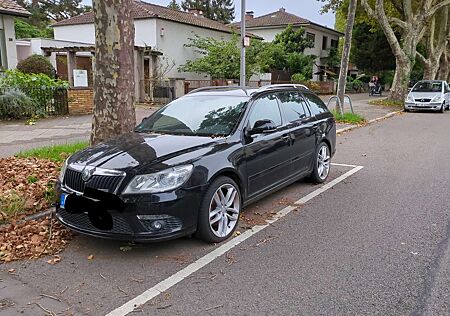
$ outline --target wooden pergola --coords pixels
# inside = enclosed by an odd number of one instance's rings
[[[76,53],[89,53],[93,56],[95,56],[95,45],[77,46],[55,47],[40,47],[46,56],[49,56],[53,53],[67,53],[67,61],[68,79],[70,87],[73,87],[74,83],[73,70],[76,69]],[[144,92],[144,88],[142,83],[145,79],[144,68],[144,59],[147,57],[151,57],[153,61],[153,59],[164,54],[160,52],[153,50],[149,47],[135,46],[135,72],[136,84],[137,88],[136,92],[138,95],[139,99],[143,98]]]

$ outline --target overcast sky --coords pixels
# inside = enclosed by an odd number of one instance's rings
[[[324,15],[320,14],[321,3],[316,0],[246,0],[247,11],[254,11],[256,16],[263,15],[277,10],[283,7],[289,12],[317,23],[330,27],[334,27],[334,23],[335,19],[333,14],[329,13]],[[166,6],[171,0],[144,0],[147,2]],[[240,8],[241,4],[239,0],[235,0],[236,12],[236,20],[240,20]],[[84,0],[84,4],[91,4],[91,0]],[[176,0],[180,3],[182,0]]]

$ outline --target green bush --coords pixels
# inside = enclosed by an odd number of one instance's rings
[[[44,74],[26,74],[16,70],[7,70],[4,75],[0,80],[0,91],[6,91],[9,89],[17,89],[23,92],[33,100],[36,108],[35,113],[38,115],[44,114],[46,107],[50,104],[53,99],[54,93],[52,92],[56,89],[68,88],[68,83],[65,81],[53,79]]]
[[[35,113],[35,105],[32,99],[25,94],[19,90],[15,89],[7,89],[4,94],[0,95],[0,119],[17,119],[28,118],[34,115],[40,113]]]
[[[47,58],[41,55],[37,55],[35,54],[25,59],[18,63],[17,69],[23,73],[28,74],[44,74],[50,77],[54,77],[55,73],[55,69]]]
[[[297,73],[293,75],[292,74],[291,80],[295,83],[299,84],[304,82],[306,81],[306,77],[301,73]]]

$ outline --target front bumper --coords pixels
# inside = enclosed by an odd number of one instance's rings
[[[418,103],[406,102],[405,105],[405,109],[412,110],[421,110],[436,111],[440,111],[442,106],[442,103],[429,102],[425,103]]]
[[[56,215],[60,222],[67,227],[73,230],[86,235],[108,239],[146,242],[167,240],[189,235],[195,232],[197,228],[198,209],[201,203],[202,187],[188,190],[178,190],[174,192],[146,195],[133,195],[113,196],[109,199],[107,194],[101,194],[100,201],[96,196],[95,201],[102,204],[83,205],[74,212],[73,207],[62,207],[58,203]],[[116,209],[110,205],[103,207],[109,201],[118,198],[124,203]],[[62,186],[61,193],[68,194],[76,194]],[[86,198],[91,200],[90,196],[83,197],[78,194],[77,198]]]

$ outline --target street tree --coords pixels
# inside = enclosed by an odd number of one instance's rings
[[[168,8],[179,11],[181,11],[181,7],[177,2],[176,0],[171,0],[168,6]]]
[[[439,71],[437,78],[437,79],[441,80],[445,80],[450,82],[450,40],[449,40],[443,54],[442,54],[440,62]]]
[[[441,57],[443,55],[448,43],[448,38],[450,35],[450,28],[449,9],[448,7],[444,7],[432,17],[430,24],[425,35],[424,40],[426,50],[426,54],[425,56],[418,51],[417,54],[418,60],[424,64],[424,80],[435,80],[439,70]]]
[[[357,5],[357,0],[350,0],[348,11],[347,24],[345,32],[344,43],[342,54],[338,84],[338,88],[337,95],[340,105],[340,109],[342,112],[342,107],[344,103],[344,98],[347,81],[347,76],[350,57],[352,38],[353,28],[355,20],[356,11]]]
[[[362,5],[369,16],[378,22],[384,33],[395,57],[396,63],[396,70],[389,98],[392,100],[403,101],[406,95],[412,69],[416,58],[417,46],[424,36],[430,21],[438,10],[449,5],[450,0],[413,0],[395,1],[391,0],[390,3],[398,13],[395,15],[391,14],[390,10],[386,10],[385,0],[376,0],[372,1],[366,0],[361,0]],[[400,37],[395,34],[398,28]]]
[[[233,0],[185,0],[181,2],[181,8],[186,11],[193,9],[202,11],[203,16],[212,20],[213,20],[228,24],[234,19],[235,11]]]
[[[314,47],[314,43],[305,36],[305,29],[301,27],[294,29],[292,25],[288,25],[283,31],[275,36],[273,43],[276,44],[281,44],[285,50],[286,53],[304,53],[305,49]]]
[[[112,138],[118,135],[132,131],[135,126],[134,89],[134,23],[132,15],[133,0],[93,0],[94,19],[96,38],[94,81],[94,108],[91,139],[91,144],[96,144]]]

